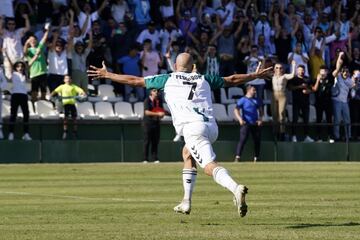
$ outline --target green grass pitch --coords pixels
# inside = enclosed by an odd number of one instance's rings
[[[250,239],[254,240],[267,239],[281,240],[295,239],[308,240],[321,239],[348,240],[360,239],[360,163],[243,163],[239,164],[229,163],[223,164],[238,182],[246,184],[249,188],[247,199],[249,211],[245,218],[239,218],[233,205],[231,193],[218,185],[214,181],[199,170],[193,200],[192,211],[190,215],[175,214],[172,209],[182,199],[182,163],[178,163],[142,164],[138,163],[110,164],[80,164],[0,165],[0,239],[8,240],[29,239],[44,240],[67,239],[71,240],[84,239],[88,240],[103,239],[140,239],[169,240],[173,239],[196,240]]]

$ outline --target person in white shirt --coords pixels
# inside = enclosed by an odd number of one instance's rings
[[[19,106],[21,107],[23,115],[23,128],[24,134],[22,138],[24,140],[32,140],[29,134],[29,124],[28,126],[29,119],[28,98],[27,94],[26,81],[27,79],[25,74],[26,68],[25,63],[21,61],[17,61],[13,66],[14,71],[11,78],[12,83],[11,96],[11,101],[10,120],[8,140],[14,140],[14,133],[15,123],[17,116]]]
[[[81,30],[86,21],[87,16],[88,18],[89,16],[90,20],[87,25],[86,32],[86,33],[90,31],[92,26],[92,22],[98,19],[102,12],[104,10],[108,3],[108,0],[104,0],[100,7],[96,11],[92,12],[91,6],[90,3],[86,2],[84,3],[82,8],[80,8],[77,2],[79,2],[77,0],[73,0],[73,5],[75,9],[75,11],[77,15],[80,28]]]
[[[59,34],[56,30],[53,34],[53,39],[49,49],[48,56],[48,74],[49,72],[48,81],[48,85],[50,92],[51,92],[57,87],[63,83],[64,76],[69,74],[68,69],[68,55],[71,55],[71,44],[66,44],[64,40],[59,38]],[[71,40],[72,35],[70,35]]]
[[[148,27],[141,32],[138,37],[136,41],[140,44],[143,44],[146,39],[150,39],[152,43],[152,48],[155,49],[156,49],[157,44],[161,43],[160,42],[159,32],[155,27],[155,22],[151,21],[148,25]]]
[[[2,91],[6,88],[7,84],[7,79],[6,79],[2,69],[0,67],[0,139],[3,139],[4,137],[2,129]]]
[[[302,49],[302,44],[299,42],[297,42],[293,51],[288,54],[288,62],[289,64],[294,60],[296,64],[295,66],[295,70],[299,65],[304,65],[305,67],[305,77],[309,77],[308,65],[309,57],[307,53]],[[293,67],[291,64],[291,68],[290,70],[292,73],[293,69]]]
[[[116,0],[111,6],[111,12],[113,17],[117,23],[125,22],[124,21],[125,14],[129,12],[129,10],[128,3],[124,0]]]
[[[14,18],[6,18],[6,26],[7,27],[3,28],[3,20],[4,19],[0,18],[0,35],[3,39],[3,46],[4,64],[5,76],[10,80],[12,73],[12,64],[18,60],[23,58],[23,46],[21,40],[25,33],[30,30],[30,23],[28,15],[24,13],[23,17],[25,20],[25,27],[23,28],[16,29],[16,23]]]

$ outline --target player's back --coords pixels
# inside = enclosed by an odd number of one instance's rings
[[[175,72],[170,74],[168,79],[165,84],[164,89],[165,99],[171,112],[175,128],[181,134],[182,125],[190,122],[201,121],[205,122],[214,121],[210,86],[203,75],[196,73]]]

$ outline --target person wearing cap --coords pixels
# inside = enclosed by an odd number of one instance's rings
[[[29,134],[29,124],[28,126],[29,119],[29,115],[28,100],[26,83],[27,79],[26,74],[26,67],[25,63],[21,61],[17,61],[13,67],[14,70],[11,77],[12,86],[11,93],[11,100],[10,119],[8,140],[14,140],[14,135],[15,123],[17,116],[18,112],[18,108],[20,105],[23,115],[23,130],[24,134],[22,138],[24,140],[32,140]]]
[[[46,25],[45,29],[45,33],[40,42],[38,43],[36,36],[30,36],[27,40],[24,45],[24,53],[27,58],[28,62],[30,75],[31,85],[31,100],[34,102],[38,99],[38,91],[41,90],[41,95],[40,99],[45,100],[46,91],[47,83],[47,66],[45,54],[45,44],[47,40],[49,32],[49,25]]]
[[[149,160],[149,149],[151,144],[151,158],[155,163],[159,163],[158,152],[158,146],[160,138],[160,120],[165,116],[165,112],[163,106],[162,100],[160,97],[160,93],[158,89],[153,88],[149,90],[149,95],[144,101],[144,115],[143,119],[144,135],[144,144],[143,148],[144,158],[144,163],[147,163]]]
[[[250,84],[246,86],[246,95],[238,100],[236,106],[234,110],[234,114],[240,125],[240,138],[236,150],[235,162],[239,162],[241,158],[242,153],[250,132],[252,135],[254,142],[254,157],[253,159],[255,163],[259,158],[260,153],[261,133],[262,117],[261,104],[255,96],[256,94],[256,88]]]
[[[147,28],[142,31],[141,32],[137,38],[136,40],[139,44],[143,44],[146,39],[150,39],[152,43],[152,48],[155,49],[156,49],[157,45],[160,44],[160,37],[159,32],[160,31],[156,30],[156,24],[154,21],[150,21],[147,27]]]
[[[70,48],[72,51],[71,55],[72,57],[72,71],[71,71],[73,82],[87,93],[88,91],[88,78],[86,72],[86,60],[92,48],[93,36],[91,30],[89,33],[89,41],[86,47],[83,41],[77,41],[74,46],[74,49],[72,46],[73,41],[69,40]]]
[[[64,76],[69,74],[68,60],[68,56],[71,52],[71,44],[66,44],[65,40],[59,38],[59,33],[56,29],[53,33],[53,37],[48,53],[48,87],[51,92],[57,87],[63,83]],[[69,37],[72,38],[72,34],[70,34]]]
[[[260,15],[259,19],[255,26],[255,35],[254,40],[255,38],[255,44],[258,44],[258,39],[260,34],[264,35],[265,39],[265,43],[266,45],[270,45],[271,29],[271,27],[267,19],[267,15],[265,12],[261,12]]]

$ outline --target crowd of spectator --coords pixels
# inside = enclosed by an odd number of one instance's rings
[[[272,91],[271,111],[274,122],[280,124],[278,134],[281,139],[285,139],[287,132],[292,134],[291,141],[297,141],[296,130],[286,131],[284,126],[286,105],[292,101],[293,113],[292,123],[297,123],[300,115],[304,123],[308,123],[310,104],[316,104],[316,123],[323,123],[323,111],[326,116],[325,121],[338,127],[342,119],[347,124],[360,122],[360,94],[358,78],[358,71],[360,67],[360,1],[348,0],[213,0],[2,0],[0,11],[0,39],[2,47],[1,60],[6,78],[11,81],[14,64],[20,60],[26,62],[25,71],[31,82],[31,100],[45,99],[47,92],[52,92],[62,84],[65,76],[70,75],[73,82],[88,93],[88,84],[97,82],[87,78],[86,71],[89,65],[100,67],[103,60],[110,66],[112,72],[143,76],[172,72],[176,56],[181,52],[189,52],[195,60],[197,71],[204,74],[218,74],[223,76],[254,71],[260,62],[265,66],[274,65],[274,75],[272,79],[257,79],[249,83],[255,87],[259,104],[263,103],[265,88]],[[146,94],[145,89],[114,84],[114,91],[126,101],[130,101],[134,97],[139,101],[144,101]],[[340,53],[342,67],[339,72],[348,70],[349,83],[343,84],[336,75],[334,80],[331,73],[337,66]],[[330,139],[341,140],[337,130],[330,129],[327,133]],[[305,125],[305,141],[313,141]],[[214,102],[220,102],[220,92],[214,92]],[[354,127],[352,137],[358,139],[358,128]],[[315,103],[310,102],[310,94],[315,95]],[[292,99],[289,99],[288,91],[292,92]],[[351,137],[350,130],[344,136]],[[98,83],[105,83],[105,78]]]

